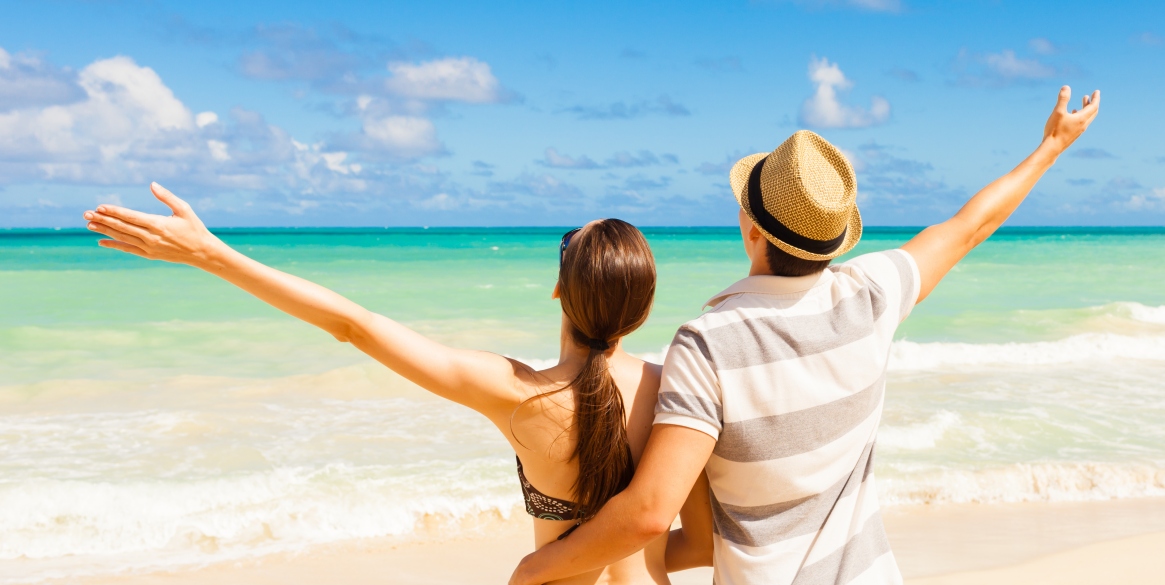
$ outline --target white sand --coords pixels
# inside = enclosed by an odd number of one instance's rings
[[[1070,504],[962,505],[889,509],[885,522],[898,560],[910,585],[1077,583],[1165,584],[1165,498]],[[355,585],[386,583],[417,585],[505,583],[514,564],[531,549],[528,519],[517,517],[492,529],[489,537],[455,538],[439,542],[396,544],[380,541],[361,541],[299,555],[285,555],[185,571],[67,581],[89,585],[268,585],[339,583]],[[699,569],[673,575],[673,584],[685,585],[710,584],[711,569]]]

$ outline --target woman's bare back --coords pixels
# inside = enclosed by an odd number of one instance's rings
[[[538,372],[531,371],[526,382],[530,387],[530,397],[539,396],[518,407],[510,421],[500,421],[499,428],[509,439],[523,465],[525,477],[543,495],[572,502],[575,483],[578,477],[577,461],[572,459],[577,439],[574,426],[574,396],[570,388],[558,392],[573,380],[572,367],[560,365]],[[651,431],[662,367],[634,358],[616,347],[609,359],[610,372],[622,396],[626,417],[628,441],[633,461],[638,462]],[[664,563],[664,556],[667,539],[665,535],[643,550],[599,571],[556,582],[571,585],[669,583]],[[570,520],[562,521],[534,518],[535,547],[539,548],[554,541],[577,523]]]

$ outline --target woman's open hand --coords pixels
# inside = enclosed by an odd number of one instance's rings
[[[105,204],[84,213],[88,229],[113,238],[99,241],[100,246],[115,249],[146,258],[203,267],[210,263],[213,256],[223,245],[205,226],[187,203],[157,183],[151,183],[151,190],[155,197],[171,209],[173,215],[169,217],[144,213],[122,207]]]

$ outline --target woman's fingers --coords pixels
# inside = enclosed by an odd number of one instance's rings
[[[114,249],[148,259],[146,252],[140,248],[127,243],[114,240],[99,240],[98,244],[102,247]]]
[[[89,230],[114,238],[114,239],[134,246],[139,248],[143,248],[147,247],[142,239],[132,235],[117,230],[97,221],[92,221],[87,224]]]
[[[152,192],[157,199],[169,207],[175,216],[185,218],[193,215],[192,208],[183,200],[179,198],[167,189],[154,181],[150,186]]]
[[[119,231],[133,236],[144,242],[150,233],[147,229],[121,220],[113,216],[103,214],[96,212],[86,212],[84,215],[85,219],[105,225]]]
[[[108,216],[114,217],[128,224],[132,224],[148,230],[155,229],[162,217],[157,215],[145,213],[118,206],[106,204],[102,204],[97,207],[96,212]]]

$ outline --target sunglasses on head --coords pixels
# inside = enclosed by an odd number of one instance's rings
[[[560,265],[562,264],[565,252],[573,236],[577,234],[582,228],[580,227],[571,230],[564,234],[561,240],[560,247]]]

